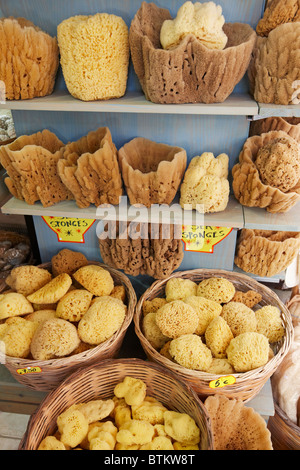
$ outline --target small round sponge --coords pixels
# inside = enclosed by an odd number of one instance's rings
[[[269,305],[261,308],[255,312],[257,323],[257,332],[261,333],[267,337],[270,343],[278,342],[282,339],[285,333],[285,330],[282,323],[280,310],[274,306]]]
[[[246,372],[263,366],[269,361],[269,341],[264,335],[254,332],[247,332],[235,337],[230,343],[227,349],[227,359],[234,368],[236,372]]]
[[[150,312],[143,318],[142,325],[145,338],[147,339],[152,346],[156,349],[161,349],[164,345],[169,339],[169,338],[164,335],[159,328],[156,323],[156,313],[154,312]]]
[[[205,335],[205,339],[207,347],[211,350],[213,357],[222,359],[227,357],[226,352],[228,346],[233,338],[232,332],[226,321],[221,317],[219,316],[210,323],[206,330]]]
[[[235,337],[243,333],[247,332],[256,331],[257,326],[257,322],[255,314],[253,310],[248,307],[244,304],[239,302],[230,302],[223,306],[221,317],[226,321]]]
[[[5,323],[1,325],[0,338],[0,343],[3,343],[1,348],[2,352],[11,357],[26,358],[30,355],[30,346],[34,335],[38,326],[39,325],[35,322],[28,321],[20,317],[9,318]]]
[[[197,295],[201,296],[219,303],[226,303],[231,301],[235,294],[235,286],[228,280],[224,278],[212,277],[214,278],[209,278],[204,280],[199,283],[197,290]]]
[[[177,278],[172,278],[166,282],[165,292],[167,303],[176,300],[180,300],[184,301],[187,297],[191,296],[196,295],[197,289],[197,284],[189,279]]]
[[[167,304],[159,309],[156,313],[156,323],[159,328],[164,335],[169,338],[176,338],[182,335],[194,333],[197,327],[199,322],[199,318],[197,313],[194,308],[180,300],[175,300]]]
[[[170,342],[169,353],[177,363],[184,367],[189,369],[207,371],[211,365],[212,361],[212,354],[208,347],[204,344],[199,336],[192,334],[186,334],[188,335],[183,335],[175,339]]]
[[[93,345],[98,345],[109,339],[122,325],[126,314],[126,307],[120,299],[107,296],[102,296],[97,299],[83,316],[78,325],[78,333],[81,340],[86,343]]]
[[[92,300],[93,294],[88,291],[84,289],[76,289],[69,292],[59,301],[56,309],[56,313],[57,317],[67,320],[71,322],[79,322],[90,306]]]
[[[82,285],[86,289],[94,295],[98,297],[103,296],[109,296],[112,292],[114,288],[114,282],[110,272],[100,266],[94,265],[88,265],[82,267],[73,274],[74,279]]]
[[[218,303],[212,300],[207,299],[203,297],[197,296],[191,296],[186,299],[185,302],[193,307],[197,313],[199,318],[199,322],[195,334],[202,335],[205,333],[206,329],[212,320],[220,315],[222,311],[222,306]]]

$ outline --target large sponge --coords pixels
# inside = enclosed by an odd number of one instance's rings
[[[194,334],[186,334],[188,335],[183,335],[171,341],[169,349],[170,354],[178,364],[189,369],[207,371],[212,363],[212,354],[208,347],[203,343],[200,337]]]
[[[223,306],[222,312],[222,316],[229,326],[234,336],[237,336],[243,333],[251,331],[256,331],[257,326],[257,322],[256,317],[254,311],[242,303],[238,302],[230,302]]]
[[[209,278],[204,280],[199,283],[197,290],[197,295],[201,296],[219,303],[226,303],[230,301],[234,297],[235,293],[235,288],[233,284],[228,280],[224,278],[212,277],[214,278]]]
[[[248,333],[243,333],[233,339],[227,349],[227,359],[234,368],[236,372],[246,372],[263,366],[269,361],[269,342],[265,335],[254,332],[246,332]]]
[[[73,278],[78,282],[86,289],[94,295],[98,297],[103,296],[109,296],[114,288],[114,282],[110,272],[100,266],[94,265],[88,265],[80,268],[74,273]]]
[[[198,315],[194,308],[180,300],[175,300],[167,304],[159,309],[156,313],[156,323],[161,331],[165,336],[173,339],[185,334],[190,334],[194,333],[198,325],[199,320]]]
[[[58,25],[57,34],[61,57],[61,64],[66,84],[71,95],[78,99],[85,101],[102,100],[121,97],[125,94],[127,83],[129,60],[129,34],[127,25],[121,17],[104,13],[99,13],[93,16],[78,15],[65,20]]]

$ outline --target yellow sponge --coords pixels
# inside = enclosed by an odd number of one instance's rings
[[[125,94],[127,83],[129,60],[129,33],[127,25],[121,17],[105,13],[99,13],[92,16],[78,15],[65,20],[58,26],[57,34],[61,57],[61,64],[66,84],[71,95],[78,99],[85,101],[102,100],[121,97]]]

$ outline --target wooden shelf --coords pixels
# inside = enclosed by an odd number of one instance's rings
[[[276,117],[300,117],[300,105],[288,105],[286,106],[282,105],[268,104],[258,103],[258,106],[259,110],[258,114],[261,118]]]
[[[83,102],[72,97],[66,90],[55,92],[51,95],[44,97],[30,100],[8,101],[0,105],[0,109],[35,111],[79,112],[96,112],[125,113],[170,114],[201,115],[230,115],[253,116],[258,114],[258,105],[249,94],[232,94],[224,103],[202,104],[156,104],[146,100],[143,92],[127,92],[125,96],[121,98],[104,101]]]
[[[291,231],[300,232],[300,203],[298,203],[289,211],[285,213],[273,214],[264,209],[260,208],[254,208],[244,207],[244,217],[245,219],[244,228],[252,229],[271,230]]]

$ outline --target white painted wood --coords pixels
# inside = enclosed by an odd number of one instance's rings
[[[287,106],[283,105],[268,104],[258,103],[259,111],[258,115],[262,118],[273,117],[300,117],[300,104],[288,105]]]
[[[272,230],[291,231],[300,232],[300,203],[297,203],[291,210],[285,213],[271,214],[267,210],[260,208],[253,207],[253,208],[248,207],[244,207],[244,213],[245,221],[244,228],[255,229],[268,230]]]

